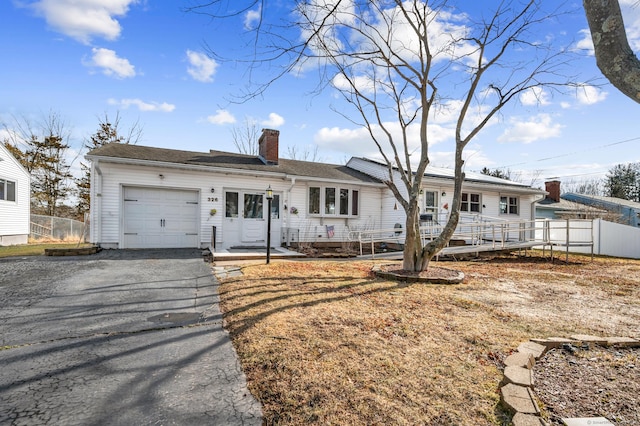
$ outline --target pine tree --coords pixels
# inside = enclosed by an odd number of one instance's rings
[[[136,144],[142,135],[142,129],[137,121],[133,125],[125,136],[119,133],[120,117],[117,113],[113,122],[109,118],[106,113],[104,117],[99,119],[98,127],[97,131],[84,141],[84,148],[90,151],[101,147],[110,143],[123,143],[127,144],[131,143]],[[78,200],[76,208],[79,216],[82,216],[89,211],[90,207],[91,168],[89,164],[81,163],[82,176],[75,180],[76,186],[76,193]]]

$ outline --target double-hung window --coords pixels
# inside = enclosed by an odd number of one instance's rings
[[[500,214],[508,214],[519,215],[519,197],[511,196],[500,196]]]
[[[312,215],[346,217],[353,217],[359,215],[359,190],[350,188],[328,186],[324,187],[316,186],[311,186],[308,192],[308,213]]]
[[[16,182],[0,178],[0,200],[16,202]]]
[[[461,207],[460,210],[464,212],[477,213],[481,213],[481,195],[478,193],[462,193]]]

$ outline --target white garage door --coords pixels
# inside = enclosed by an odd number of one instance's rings
[[[199,247],[198,191],[176,190],[153,188],[124,187],[123,216],[124,223],[123,248],[172,248]]]

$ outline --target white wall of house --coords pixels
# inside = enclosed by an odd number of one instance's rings
[[[462,193],[473,194],[479,196],[479,215],[500,220],[533,220],[534,202],[543,197],[536,191],[532,192],[531,188],[521,185],[510,187],[506,181],[504,185],[497,185],[493,183],[466,181],[463,185]],[[422,185],[423,192],[419,197],[420,213],[431,213],[426,204],[426,192],[434,193],[435,202],[433,206],[438,223],[443,224],[447,219],[452,204],[453,194],[453,178],[425,176]],[[382,208],[381,229],[392,229],[398,223],[405,227],[405,214],[403,208],[390,191],[385,191],[382,197]],[[388,180],[388,170],[384,166],[358,158],[353,158],[348,162],[348,166],[381,180]],[[517,214],[503,214],[500,210],[500,202],[502,197],[517,198]],[[401,193],[407,196],[407,192],[402,183],[399,173],[395,170],[394,179]],[[462,214],[477,215],[478,212],[470,211],[466,212]]]
[[[221,249],[237,246],[264,245],[266,240],[266,221],[267,201],[264,200],[264,218],[253,225],[263,225],[263,233],[256,227],[253,234],[247,234],[247,227],[252,224],[245,220],[241,212],[231,215],[226,210],[228,194],[238,194],[240,209],[243,209],[243,195],[265,194],[267,187],[271,187],[275,196],[273,203],[278,203],[279,214],[272,216],[271,246],[278,246],[283,243],[311,242],[336,242],[348,240],[348,230],[380,227],[381,185],[362,185],[356,182],[346,183],[303,180],[299,178],[284,178],[280,175],[274,177],[235,173],[224,173],[208,170],[181,169],[169,166],[165,167],[113,163],[102,160],[92,164],[92,241],[106,248],[126,248],[123,244],[123,188],[129,187],[175,189],[199,191],[199,219],[200,223],[198,240],[202,248],[210,244],[214,226],[216,229],[216,248]],[[346,187],[359,191],[359,214],[351,217],[341,217],[334,215],[311,215],[308,211],[308,194],[310,186],[333,187]],[[282,232],[288,228],[294,230],[292,240],[284,241]],[[335,234],[330,238],[326,226],[333,226]],[[216,210],[215,216],[210,214],[212,208]],[[291,213],[293,206],[298,214]]]
[[[30,231],[30,175],[1,143],[0,146],[0,178],[2,186],[2,193],[0,197],[0,245],[27,244]],[[12,195],[8,194],[10,190]],[[11,185],[12,189],[8,190]]]

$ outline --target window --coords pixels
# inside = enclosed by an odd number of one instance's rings
[[[336,195],[336,188],[325,188],[325,201],[324,205],[325,205],[324,213],[327,215],[331,215],[335,214]]]
[[[3,179],[0,179],[0,200],[9,201],[16,201],[16,184],[15,182]]]
[[[328,187],[310,187],[309,191],[308,210],[310,215],[335,216],[350,217],[359,215],[359,191],[348,188]],[[322,211],[320,206],[323,206]]]
[[[279,219],[280,217],[280,197],[278,194],[274,194],[273,197],[271,207],[271,218],[274,219]]]
[[[320,214],[320,187],[310,187],[309,190],[309,209],[308,207],[309,214]]]
[[[480,194],[474,193],[462,193],[461,209],[460,210],[465,212],[480,213],[481,211],[481,198]]]
[[[519,214],[519,197],[504,196],[500,196],[500,213],[503,214],[515,214],[515,215]]]
[[[244,219],[263,219],[263,194],[244,194]]]
[[[226,199],[225,206],[226,204],[225,213],[225,217],[230,218],[238,218],[238,192],[226,192],[225,201]]]

